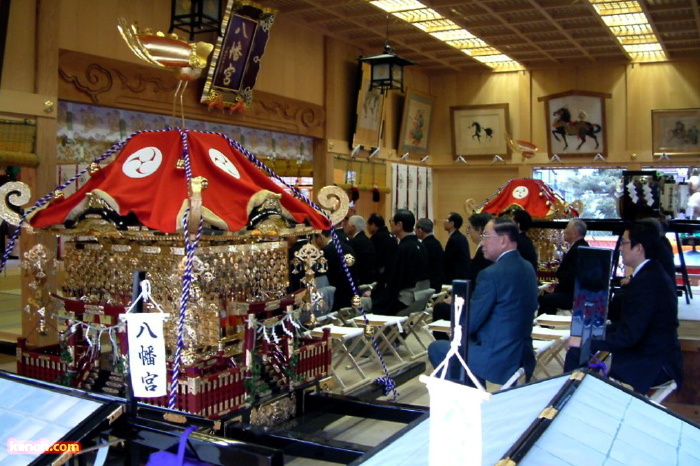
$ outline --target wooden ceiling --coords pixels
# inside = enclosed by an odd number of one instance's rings
[[[528,69],[568,66],[598,66],[606,64],[631,62],[630,58],[593,9],[588,0],[423,0],[423,4],[433,9],[520,63]],[[387,34],[387,14],[364,0],[256,0],[257,4],[278,9],[278,18],[284,17],[304,27],[355,45],[363,51],[363,56],[382,52]],[[640,0],[669,60],[700,59],[700,15],[699,0]],[[389,43],[397,54],[418,63],[423,70],[430,72],[484,70],[489,69],[460,51],[436,39],[413,26],[389,15]]]

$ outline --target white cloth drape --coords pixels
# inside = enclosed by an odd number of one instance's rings
[[[432,168],[420,166],[395,163],[392,166],[392,212],[399,208],[403,208],[411,210],[417,218],[432,218],[433,211],[432,192]]]

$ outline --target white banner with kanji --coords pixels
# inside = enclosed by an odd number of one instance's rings
[[[134,396],[146,398],[165,396],[168,390],[166,356],[164,332],[164,321],[168,314],[160,313],[129,313],[123,316],[127,321],[130,375]]]

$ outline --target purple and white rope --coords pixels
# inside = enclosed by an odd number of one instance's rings
[[[190,241],[188,229],[189,221],[190,208],[186,208],[182,219],[185,248],[185,270],[182,279],[182,289],[179,313],[178,317],[177,340],[175,355],[172,370],[170,391],[168,405],[169,409],[176,409],[179,375],[182,358],[182,353],[184,346],[184,325],[193,277],[193,270],[194,254],[202,234],[203,226],[203,217],[201,217],[195,237],[194,241]],[[185,163],[185,168],[186,180],[188,187],[192,178],[191,165],[189,150],[187,139],[188,130],[184,129],[179,129],[183,147],[182,151]]]
[[[387,395],[391,392],[393,392],[393,399],[396,400],[398,393],[395,383],[391,377],[378,345],[377,339],[372,336],[372,345],[379,359],[386,377],[378,378],[374,379],[376,384],[383,386],[384,395]],[[334,229],[331,230],[332,239],[335,249],[340,258],[343,269],[353,292],[353,295],[359,296],[359,291],[356,286],[353,279],[343,253],[340,241]],[[360,310],[362,315],[366,326],[370,324],[363,306],[360,306]]]

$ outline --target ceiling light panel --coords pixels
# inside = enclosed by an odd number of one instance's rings
[[[412,0],[379,0],[377,1],[368,1],[373,5],[381,9],[390,13],[409,10],[414,10],[423,8],[427,8],[421,2]]]
[[[411,0],[367,0],[373,5],[387,12],[444,42],[460,50],[492,68],[508,62],[513,69],[522,69],[522,66],[503,53],[489,45],[480,39],[434,10],[417,1]]]
[[[635,61],[658,61],[667,59],[663,50],[646,16],[642,7],[638,1],[617,1],[589,0],[595,10],[614,35],[631,58]]]

